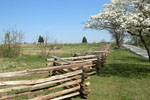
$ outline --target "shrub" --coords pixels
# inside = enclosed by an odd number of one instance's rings
[[[0,56],[3,57],[13,57],[20,56],[21,44],[22,39],[23,35],[22,32],[18,32],[18,31],[13,29],[11,30],[7,30],[7,33],[6,31],[5,35],[3,43],[4,42],[1,46],[0,44]]]

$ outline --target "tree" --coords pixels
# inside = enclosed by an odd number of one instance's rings
[[[107,4],[105,5],[105,9],[98,14],[96,15],[91,16],[87,23],[85,27],[88,28],[99,30],[103,30],[104,29],[109,31],[112,36],[115,39],[116,43],[116,47],[119,49],[120,48],[125,35],[124,34],[124,30],[119,28],[121,27],[121,25],[120,21],[124,22],[122,21],[124,20],[120,20],[120,16],[123,16],[124,14],[124,9],[117,9],[122,7],[118,4],[114,3],[111,4]]]
[[[122,32],[126,32],[133,36],[137,36],[141,41],[145,48],[147,52],[149,57],[149,62],[150,60],[150,47],[149,49],[150,42],[149,42],[146,40],[150,38],[150,0],[112,0],[111,4],[106,5],[104,11],[103,10],[100,14],[93,16],[92,15],[87,25],[87,27],[97,29],[111,29],[115,32],[112,33],[114,34],[117,32],[121,33]]]
[[[41,36],[39,36],[38,43],[41,43],[39,44],[44,43],[44,38]]]
[[[141,46],[141,42],[139,38],[140,37],[130,35],[130,37],[128,37],[132,40],[130,40],[130,44],[132,44],[136,46]]]
[[[113,29],[109,31],[111,34],[112,39],[114,39],[116,44],[116,48],[119,49],[120,49],[121,45],[122,46],[124,39],[125,35],[123,31],[118,32]]]
[[[40,38],[41,38],[41,40],[45,40],[41,42],[38,41],[40,44],[38,44],[39,47],[41,51],[41,56],[46,59],[50,56],[50,53],[54,48],[57,45],[56,41],[52,41],[52,39],[50,39],[47,34],[43,37],[42,36],[39,36],[39,40],[40,40]],[[42,37],[42,38],[41,37]]]
[[[150,44],[146,39],[146,38],[150,38],[150,1],[148,0],[127,0],[126,5],[127,5],[129,9],[126,12],[125,16],[122,16],[123,19],[125,19],[123,24],[122,22],[122,28],[126,29],[126,30],[130,35],[138,37],[141,41],[145,48],[147,52],[149,57],[149,62],[150,60],[150,50],[149,46]]]
[[[22,32],[17,30],[18,29],[12,28],[14,29],[8,29],[5,33],[4,41],[2,42],[4,42],[0,47],[0,56],[6,57],[10,57],[19,56],[20,54],[21,48],[21,44],[23,36],[23,33]]]
[[[82,40],[82,43],[87,43],[87,38],[84,36]]]
[[[11,50],[11,41],[14,39],[11,39],[10,32],[11,31],[9,31],[5,33],[4,44],[8,46],[8,52],[12,51]]]
[[[110,0],[112,1],[111,4],[109,4],[105,5],[105,9],[100,13],[96,15],[92,16],[91,17],[88,22],[86,26],[86,27],[96,29],[102,30],[103,29],[107,29],[108,31],[112,31],[112,34],[119,34],[123,32],[126,32],[133,36],[135,36],[139,38],[144,46],[147,52],[149,57],[149,62],[150,60],[150,47],[149,49],[150,42],[149,42],[146,40],[150,38],[150,0]],[[116,37],[116,44],[118,44],[117,41],[118,41],[117,36],[119,35],[115,35]]]

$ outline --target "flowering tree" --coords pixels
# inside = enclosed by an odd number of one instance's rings
[[[147,51],[149,58],[149,62],[150,60],[150,48],[147,46],[150,45],[150,43],[146,41],[146,38],[149,38],[150,40],[150,0],[128,0],[128,8],[130,8],[126,13],[126,15],[121,18],[124,18],[125,19],[124,23],[121,24],[122,28],[126,29],[126,30],[130,35],[139,37],[144,46]]]
[[[91,17],[88,22],[86,26],[88,28],[103,30],[101,29],[107,29],[112,34],[115,36],[116,34],[116,44],[118,45],[117,41],[118,35],[117,35],[118,33],[121,37],[121,33],[126,32],[133,36],[138,36],[146,49],[149,57],[149,62],[150,60],[150,49],[148,46],[150,43],[146,41],[148,40],[146,39],[150,39],[150,0],[110,0],[112,1],[111,4],[109,4],[105,5],[105,9],[103,11],[96,15],[92,16]]]
[[[112,2],[112,4],[106,4],[104,7],[106,8],[98,14],[96,15],[91,16],[86,25],[86,28],[96,29],[99,30],[104,30],[102,29],[108,30],[114,39],[115,39],[116,43],[116,47],[119,48],[121,47],[121,44],[123,40],[124,36],[124,31],[122,27],[122,29],[120,28],[122,24],[120,23],[123,23],[123,20],[121,16],[123,16],[125,11],[124,9],[119,9],[117,8],[122,8],[122,5],[120,3],[122,2]]]

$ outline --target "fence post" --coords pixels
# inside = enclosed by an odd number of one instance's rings
[[[54,60],[53,65],[54,67],[58,65],[54,62],[58,60],[56,59],[55,57]],[[56,74],[56,71],[52,71],[51,74],[54,75]]]
[[[88,76],[85,72],[85,68],[83,66],[81,67],[82,71],[82,75],[81,73],[82,77],[80,85],[80,94],[82,98],[87,99],[88,97],[88,95],[90,91],[88,88],[89,87],[85,84],[85,80],[86,80]]]
[[[49,71],[48,77],[50,77],[54,75],[55,75],[56,71]],[[53,67],[56,66],[57,66],[55,62],[55,61],[58,59],[54,58]]]
[[[101,59],[101,66],[104,67],[104,63],[106,62],[106,54],[102,54]]]
[[[101,69],[101,60],[99,55],[97,58],[96,67],[96,71],[97,75],[100,75]]]

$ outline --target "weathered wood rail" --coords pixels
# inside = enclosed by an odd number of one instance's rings
[[[71,97],[77,95],[81,95],[85,98],[88,94],[88,90],[89,91],[87,87],[91,84],[87,81],[89,78],[85,73],[85,71],[89,69],[87,68],[93,65],[91,62],[87,62],[85,63],[75,64],[56,66],[58,67],[52,67],[36,69],[33,69],[15,72],[1,73],[0,74],[0,78],[12,78],[12,77],[28,75],[39,73],[47,72],[51,71],[55,71],[72,68],[79,68],[75,70],[61,74],[56,75],[46,78],[30,80],[4,81],[0,81],[0,91],[1,97],[0,95],[0,100],[7,100],[23,96],[31,95],[34,94],[39,95],[39,93],[45,92],[49,92],[49,94],[41,96],[41,95],[34,98],[28,98],[31,100],[45,100],[50,99],[55,100],[59,100]],[[59,90],[59,88],[62,88],[64,90],[51,93],[50,91],[53,90]],[[13,92],[11,91],[17,91],[13,94],[8,93],[11,92]],[[9,94],[11,95],[5,95],[5,94]],[[21,92],[17,92],[18,91],[20,91],[21,89]],[[66,87],[68,86],[69,88]],[[84,92],[87,91],[86,93]]]
[[[96,74],[100,75],[101,70],[104,65],[105,60],[106,62],[106,58],[108,55],[111,44],[106,44],[108,45],[103,46],[101,50],[97,51],[89,52],[87,52],[83,55],[76,55],[76,57],[72,57],[62,58],[54,56],[51,56],[54,58],[48,59],[47,60],[47,66],[46,68],[32,69],[14,72],[0,73],[0,84],[0,100],[18,99],[21,100],[23,96],[27,96],[27,99],[34,100],[49,100],[47,99],[54,100],[60,100],[73,97],[79,95],[80,95],[84,98],[87,98],[90,90],[89,91],[88,87],[90,84],[89,80],[90,76]],[[42,72],[45,76],[44,78],[42,77],[34,79],[18,80],[13,80],[14,77],[20,77],[29,76],[37,74],[41,74]],[[10,81],[6,81],[5,79],[10,79]],[[44,73],[49,73],[49,77],[48,75]],[[30,96],[30,95],[34,95],[35,96]]]
[[[65,65],[74,64],[78,64],[86,62],[92,62],[93,66],[90,67],[90,71],[86,74],[91,75],[98,73],[96,74],[100,75],[100,71],[102,68],[100,67],[103,67],[105,62],[106,62],[106,59],[110,51],[110,48],[112,44],[109,44],[105,45],[98,51],[87,52],[83,54],[78,54],[80,53],[74,54],[72,55],[76,57],[70,57],[62,58],[54,56],[51,56],[54,58],[47,59],[47,66],[54,66]],[[60,71],[59,69],[59,73],[62,73],[66,71],[67,70],[62,70]],[[50,71],[51,75],[56,74],[56,72],[51,72]],[[69,70],[73,71],[75,69],[70,68]]]

